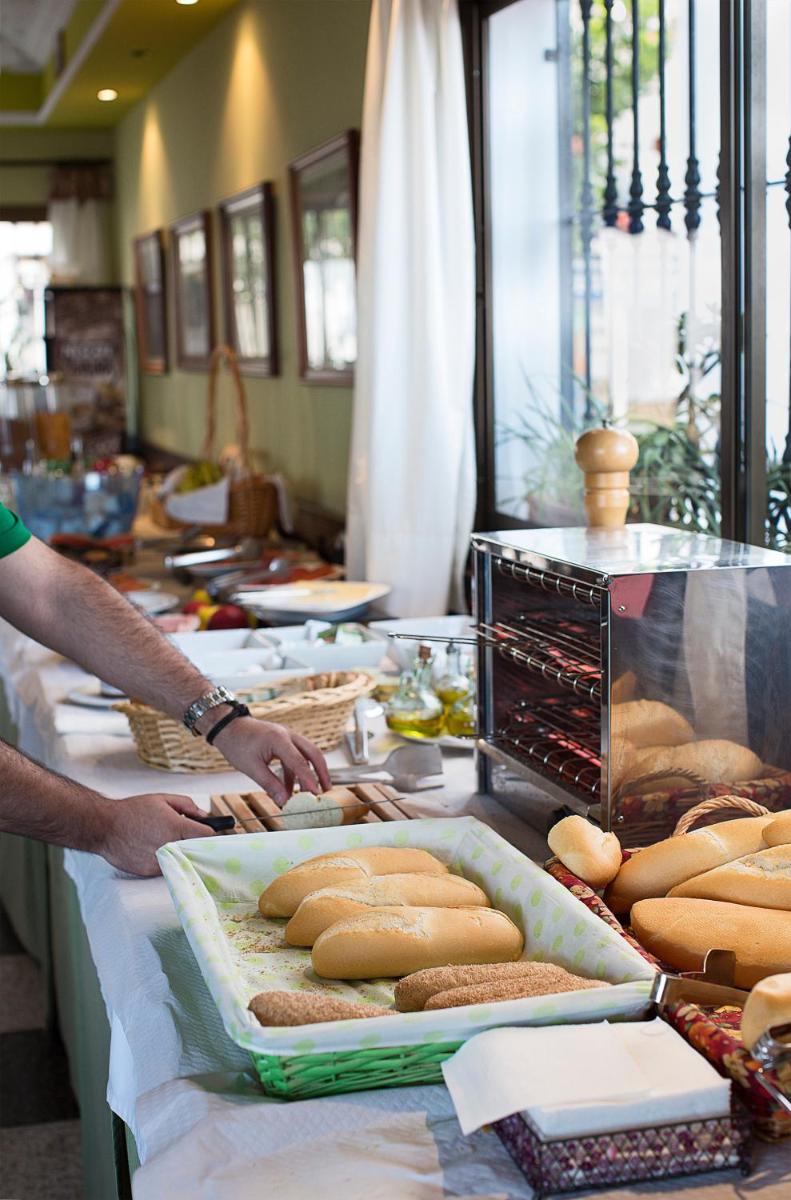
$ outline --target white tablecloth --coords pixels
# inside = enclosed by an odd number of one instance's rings
[[[265,1192],[299,1200],[320,1190],[325,1200],[424,1200],[448,1196],[495,1200],[530,1197],[530,1190],[493,1133],[462,1137],[446,1090],[439,1086],[396,1089],[286,1104],[264,1099],[251,1073],[249,1059],[226,1036],[174,912],[164,880],[124,877],[95,855],[68,851],[64,860],[77,892],[111,1027],[111,1059],[107,1101],[132,1130],[143,1165],[134,1177],[135,1200],[253,1200]],[[206,810],[211,793],[245,791],[253,782],[234,772],[200,777],[157,772],[141,764],[116,715],[80,709],[61,703],[72,689],[88,681],[81,671],[0,623],[0,665],[21,748],[45,764],[113,797],[153,791],[190,794]],[[445,756],[445,788],[420,797],[420,810],[445,814],[474,812],[527,851],[541,844],[529,830],[489,799],[475,797],[472,757],[462,753]],[[780,1200],[791,1184],[786,1148],[763,1155],[761,1200]],[[695,1200],[737,1196],[737,1183],[699,1183]],[[376,759],[394,743],[385,732],[373,744]]]

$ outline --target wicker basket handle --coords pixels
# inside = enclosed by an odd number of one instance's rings
[[[752,816],[761,816],[768,815],[771,810],[745,797],[729,795],[709,799],[692,808],[682,815],[677,824],[672,836],[681,836],[687,833],[696,822],[707,813],[729,809],[741,811]]]
[[[217,415],[217,388],[220,364],[224,361],[227,363],[234,385],[237,402],[237,434],[242,466],[246,474],[251,474],[250,455],[250,436],[246,394],[235,351],[227,344],[220,344],[214,348],[210,358],[208,382],[207,424],[202,454],[206,460],[213,460]]]

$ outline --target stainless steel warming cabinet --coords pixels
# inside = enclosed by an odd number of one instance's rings
[[[791,806],[791,556],[699,534],[650,525],[630,525],[615,531],[581,528],[508,531],[473,535],[475,611],[478,634],[479,726],[479,786],[543,829],[566,810],[591,816],[633,846],[670,834],[679,815],[706,795],[738,793],[774,809]],[[621,705],[637,700],[661,701],[689,723],[695,768],[646,770],[645,738],[637,748],[620,731]],[[656,745],[662,742],[661,721],[657,726]]]

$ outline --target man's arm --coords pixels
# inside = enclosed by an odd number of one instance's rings
[[[34,538],[0,562],[0,614],[22,631],[134,697],[180,720],[188,706],[213,686],[142,614],[115,590],[84,567],[68,561]],[[307,739],[278,725],[241,717],[231,723],[218,736],[215,743],[234,766],[250,776],[276,798],[284,799],[291,794],[295,778],[303,788],[315,792],[330,785],[323,754]],[[205,715],[197,728],[206,733],[227,709],[218,707]],[[267,765],[274,758],[283,764],[285,783],[281,783]]]
[[[157,795],[140,796],[112,801],[40,766],[0,740],[0,830],[33,838],[51,844],[98,853],[119,869],[140,875],[158,874],[155,851],[166,842],[209,835],[212,829],[191,819],[203,815],[188,797]]]

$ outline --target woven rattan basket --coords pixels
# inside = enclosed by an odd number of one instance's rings
[[[323,751],[330,751],[338,745],[357,699],[371,690],[374,681],[367,674],[348,672],[332,672],[284,681],[284,688],[300,684],[300,691],[293,690],[267,701],[254,701],[255,692],[238,691],[239,698],[248,702],[251,713],[255,718],[281,724],[307,737]],[[127,701],[114,707],[127,715],[139,756],[145,763],[160,770],[184,772],[215,772],[229,770],[229,764],[220,751],[200,738],[193,737],[181,723],[138,701]]]
[[[252,469],[250,457],[250,436],[246,392],[235,352],[228,345],[218,345],[211,356],[208,380],[207,426],[201,458],[214,462],[217,414],[217,387],[220,364],[224,361],[228,366],[234,386],[237,404],[237,433],[241,472],[230,481],[227,522],[215,525],[201,524],[216,535],[238,537],[244,536],[263,537],[272,529],[277,519],[278,503],[277,491],[274,485]],[[152,516],[160,526],[170,529],[182,529],[188,527],[185,523],[170,516],[160,498],[155,495],[152,499]]]

